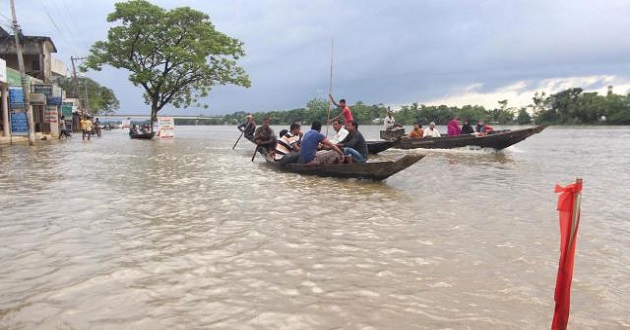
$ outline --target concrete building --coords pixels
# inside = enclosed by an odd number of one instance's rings
[[[65,64],[61,61],[52,57],[52,53],[56,53],[57,49],[50,37],[38,36],[27,36],[21,35],[20,39],[22,46],[25,71],[30,89],[30,98],[33,109],[33,117],[35,125],[35,132],[57,136],[59,131],[59,112],[65,93],[53,83],[55,77],[60,76],[65,77],[67,70]],[[0,104],[2,113],[0,121],[3,130],[2,135],[7,137],[9,132],[8,126],[19,127],[15,122],[21,118],[24,112],[23,103],[19,101],[19,97],[11,97],[12,93],[16,95],[20,93],[21,85],[17,53],[14,36],[0,27],[0,59],[4,61],[6,81],[0,83],[3,103]],[[20,130],[12,129],[12,135],[21,134]],[[9,119],[7,114],[11,114]]]

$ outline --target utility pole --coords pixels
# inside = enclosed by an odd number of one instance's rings
[[[83,114],[85,108],[87,108],[87,100],[86,102],[86,106],[85,106],[81,103],[80,90],[77,74],[76,70],[75,61],[79,61],[87,59],[87,57],[75,57],[71,56],[72,67],[73,71],[73,97],[79,99],[80,109],[80,110]]]
[[[19,25],[17,21],[14,0],[11,0],[12,19],[12,26],[15,38],[16,50],[23,92],[23,96],[24,106],[26,110],[27,117],[28,135],[29,145],[35,145],[35,131],[34,126],[33,113],[32,108],[30,104],[30,91],[28,83],[26,76],[23,56],[22,49],[19,38],[20,30]]]

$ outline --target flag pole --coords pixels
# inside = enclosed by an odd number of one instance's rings
[[[328,136],[329,127],[331,102],[330,97],[332,93],[333,72],[334,54],[334,39],[331,39],[331,59],[330,72],[329,89],[327,105],[328,110],[327,111],[327,115],[326,136]]]
[[[570,308],[570,297],[571,285],[573,274],[576,242],[580,219],[581,198],[581,194],[583,182],[581,178],[577,178],[575,183],[562,187],[556,184],[555,191],[562,193],[558,200],[557,208],[559,212],[560,231],[561,237],[560,254],[556,285],[554,298],[555,302],[555,308],[551,328],[553,330],[566,330],[568,323]]]

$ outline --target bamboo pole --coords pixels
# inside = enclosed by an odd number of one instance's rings
[[[328,136],[329,127],[331,102],[330,97],[332,93],[333,74],[334,52],[334,39],[332,39],[331,42],[331,59],[330,72],[329,89],[327,105],[328,109],[327,113],[326,130],[326,136]]]

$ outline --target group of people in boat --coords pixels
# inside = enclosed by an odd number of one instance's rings
[[[447,136],[457,136],[465,134],[470,134],[478,136],[489,134],[492,134],[494,131],[493,126],[487,125],[481,120],[478,121],[477,126],[473,129],[468,119],[464,120],[463,124],[461,128],[459,126],[459,121],[458,117],[454,117],[447,125]]]
[[[493,127],[485,124],[482,120],[478,121],[477,126],[473,128],[468,119],[464,120],[462,127],[459,126],[459,121],[457,116],[447,123],[447,136],[458,136],[466,134],[472,134],[470,135],[480,136],[494,133]],[[418,139],[428,137],[441,137],[441,133],[437,130],[435,122],[431,122],[428,128],[424,129],[420,123],[415,123],[414,127],[410,133],[402,138],[406,139]]]
[[[335,132],[334,136],[330,139],[325,135],[321,133],[322,125],[321,121],[313,121],[310,130],[303,134],[300,123],[292,123],[288,129],[283,129],[277,137],[270,125],[270,118],[264,118],[261,126],[257,128],[251,115],[246,116],[246,121],[237,127],[245,137],[256,144],[269,161],[273,161],[282,164],[294,163],[309,164],[316,164],[365,163],[368,158],[368,150],[366,141],[358,129],[359,125],[353,118],[352,114],[344,99],[341,99],[338,104],[330,94],[329,96],[331,100],[340,110],[339,114],[328,121],[332,125]],[[344,124],[340,121],[343,117]]]

